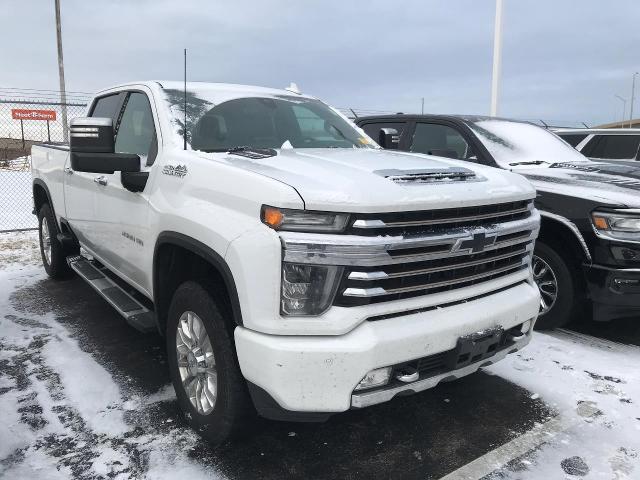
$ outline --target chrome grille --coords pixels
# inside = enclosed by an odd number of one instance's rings
[[[340,288],[341,296],[337,297],[335,304],[342,306],[352,306],[408,298],[421,295],[446,291],[483,282],[516,272],[528,267],[533,244],[531,240],[529,242],[498,248],[489,251],[463,256],[449,257],[403,264],[388,265],[377,268],[366,268],[350,267],[345,270]]]
[[[343,266],[342,274],[333,305],[354,306],[396,300],[448,291],[482,283],[521,272],[529,268],[534,242],[539,232],[540,216],[530,200],[486,206],[395,214],[365,215],[353,214],[349,230],[343,234],[322,235],[298,232],[282,232],[281,237],[285,262]],[[524,273],[513,277],[514,284],[525,280]]]

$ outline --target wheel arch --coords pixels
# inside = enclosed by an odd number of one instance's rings
[[[41,207],[46,203],[48,203],[50,207],[55,218],[57,219],[55,212],[55,207],[52,202],[50,193],[48,187],[44,181],[39,178],[33,179],[33,187],[32,185],[33,193],[34,209],[33,213],[37,215]]]
[[[154,248],[153,265],[153,294],[159,331],[164,335],[169,307],[172,293],[182,281],[198,279],[198,274],[191,275],[184,272],[176,277],[168,278],[162,278],[162,274],[168,269],[176,268],[176,265],[171,265],[172,259],[178,257],[182,259],[187,258],[191,261],[198,261],[197,266],[200,274],[212,275],[212,280],[219,280],[225,290],[233,323],[230,328],[243,325],[242,314],[235,281],[232,273],[224,258],[207,245],[189,236],[174,231],[165,231],[159,234]]]
[[[560,245],[566,249],[566,244],[570,245],[570,249],[576,256],[576,260],[590,264],[592,263],[592,257],[586,242],[579,229],[571,220],[556,214],[544,211],[539,211],[541,218],[541,226],[538,240],[550,246],[558,245],[558,241],[563,241]]]

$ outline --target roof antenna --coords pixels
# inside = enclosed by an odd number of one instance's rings
[[[185,47],[184,52],[184,88],[183,92],[184,96],[183,95],[184,105],[184,115],[183,136],[183,144],[184,150],[187,150],[187,99],[186,86],[187,64],[187,50]]]

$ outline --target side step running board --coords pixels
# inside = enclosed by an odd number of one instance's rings
[[[122,315],[131,326],[142,332],[148,332],[156,330],[157,326],[154,312],[149,310],[129,294],[111,279],[91,261],[79,255],[67,257],[67,262],[72,269],[91,286],[114,308]]]

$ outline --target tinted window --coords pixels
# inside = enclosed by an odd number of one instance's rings
[[[208,151],[224,151],[236,146],[246,146],[258,148],[280,148],[287,143],[294,148],[351,148],[374,147],[373,143],[349,122],[333,110],[317,100],[300,97],[290,97],[281,96],[277,98],[265,98],[259,97],[241,98],[224,102],[208,110],[193,126],[191,144],[193,149]]]
[[[472,156],[469,146],[462,135],[453,128],[445,125],[432,124],[428,123],[418,123],[415,130],[410,151],[421,153],[459,159],[466,159]]]
[[[120,94],[115,94],[107,96],[97,99],[90,117],[114,118],[117,109],[120,103]]]
[[[399,139],[401,139],[405,124],[401,122],[382,122],[378,123],[369,123],[362,126],[363,129],[367,135],[377,142],[379,143],[379,136],[381,128],[393,128],[397,130],[399,135]]]
[[[141,93],[134,92],[129,95],[118,129],[115,141],[115,151],[118,153],[130,153],[137,154],[144,157],[148,157],[155,141],[155,132],[152,113],[147,96]]]
[[[635,159],[637,154],[640,143],[640,135],[597,135],[596,137],[598,140],[586,155],[594,158],[613,159]]]
[[[589,135],[587,134],[573,134],[558,133],[558,137],[559,136],[568,143],[572,146],[575,147],[583,140]]]

